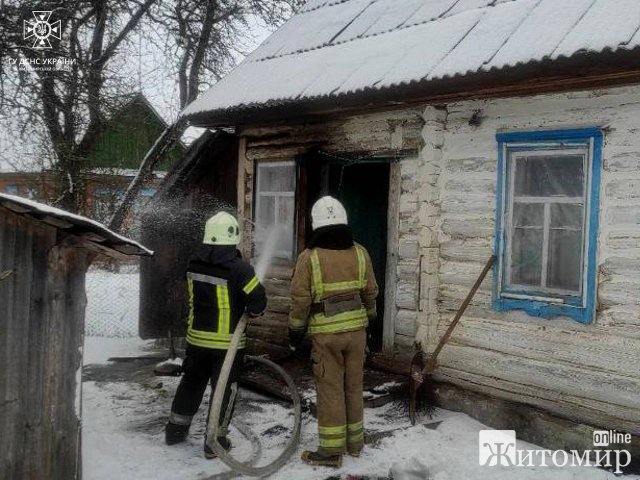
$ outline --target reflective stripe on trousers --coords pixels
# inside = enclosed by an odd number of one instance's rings
[[[362,329],[356,331],[332,334],[319,334],[311,337],[313,346],[312,357],[314,378],[317,390],[317,410],[319,441],[319,453],[330,455],[346,451],[359,452],[364,444],[363,425],[363,373],[366,339],[366,331]]]

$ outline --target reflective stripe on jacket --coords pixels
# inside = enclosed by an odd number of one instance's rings
[[[234,256],[232,259],[222,258],[220,262],[210,263],[201,258],[190,261],[187,273],[188,313],[187,342],[192,345],[204,348],[226,350],[229,346],[238,321],[245,311],[253,316],[261,314],[266,307],[266,297],[264,288],[259,281],[251,265]],[[240,348],[246,347],[246,335],[242,336]],[[205,260],[218,260],[214,254]]]
[[[369,255],[364,247],[358,244],[346,250],[334,250],[318,248],[303,251],[298,258],[291,285],[292,304],[289,320],[289,327],[294,330],[307,330],[310,335],[325,333],[335,333],[359,330],[366,327],[369,319],[376,316],[376,300],[378,289]],[[352,293],[359,293],[363,305],[359,308],[327,316],[321,308],[311,308],[322,305],[322,301],[337,296]]]

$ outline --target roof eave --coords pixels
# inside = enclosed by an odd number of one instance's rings
[[[354,114],[365,111],[395,109],[420,104],[438,104],[472,99],[525,96],[566,91],[617,86],[640,83],[640,47],[634,49],[591,53],[579,53],[569,58],[547,59],[496,70],[475,72],[462,76],[398,85],[382,89],[368,89],[337,96],[327,96],[310,99],[293,99],[237,108],[198,112],[186,117],[191,125],[205,127],[245,126],[250,124],[283,122],[290,123],[336,114]]]

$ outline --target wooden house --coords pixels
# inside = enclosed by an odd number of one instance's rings
[[[141,160],[167,126],[165,121],[142,94],[135,94],[108,118],[101,132],[92,142],[88,152],[87,167],[83,173],[83,187],[84,194],[80,213],[101,222],[107,222],[110,216],[123,197],[128,186],[136,174]],[[58,182],[64,181],[55,170],[46,169],[42,171],[12,172],[0,172],[0,192],[21,196],[46,203],[55,201]],[[138,236],[139,216],[142,207],[155,193],[160,182],[171,165],[184,155],[185,148],[179,141],[159,163],[153,175],[146,179],[140,197],[125,224],[127,234]]]
[[[253,344],[285,347],[289,281],[293,261],[308,239],[310,206],[319,195],[329,192],[345,202],[356,239],[372,252],[381,292],[378,324],[373,327],[373,347],[382,349],[386,366],[406,371],[414,342],[431,352],[491,253],[499,259],[439,359],[440,401],[446,407],[462,409],[492,426],[517,429],[520,437],[552,447],[590,446],[593,427],[633,433],[637,457],[640,428],[640,162],[640,2],[611,0],[311,0],[234,70],[182,112],[193,126],[233,128],[238,139],[237,211],[245,221],[244,254],[256,257],[271,224],[284,232],[278,252],[279,259],[268,280],[270,314],[251,328]]]
[[[0,403],[2,410],[0,417],[0,448],[2,455],[0,478],[9,480],[28,479],[75,479],[81,477],[81,375],[86,297],[85,292],[85,273],[92,257],[97,253],[121,257],[153,254],[137,243],[115,234],[97,222],[25,199],[0,193],[0,346]]]

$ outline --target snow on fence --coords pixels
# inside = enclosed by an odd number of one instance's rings
[[[120,272],[116,272],[95,268],[90,269],[87,273],[86,278],[87,306],[85,328],[85,335],[92,336],[125,338],[138,336],[139,282],[139,271],[137,265],[124,267]]]

